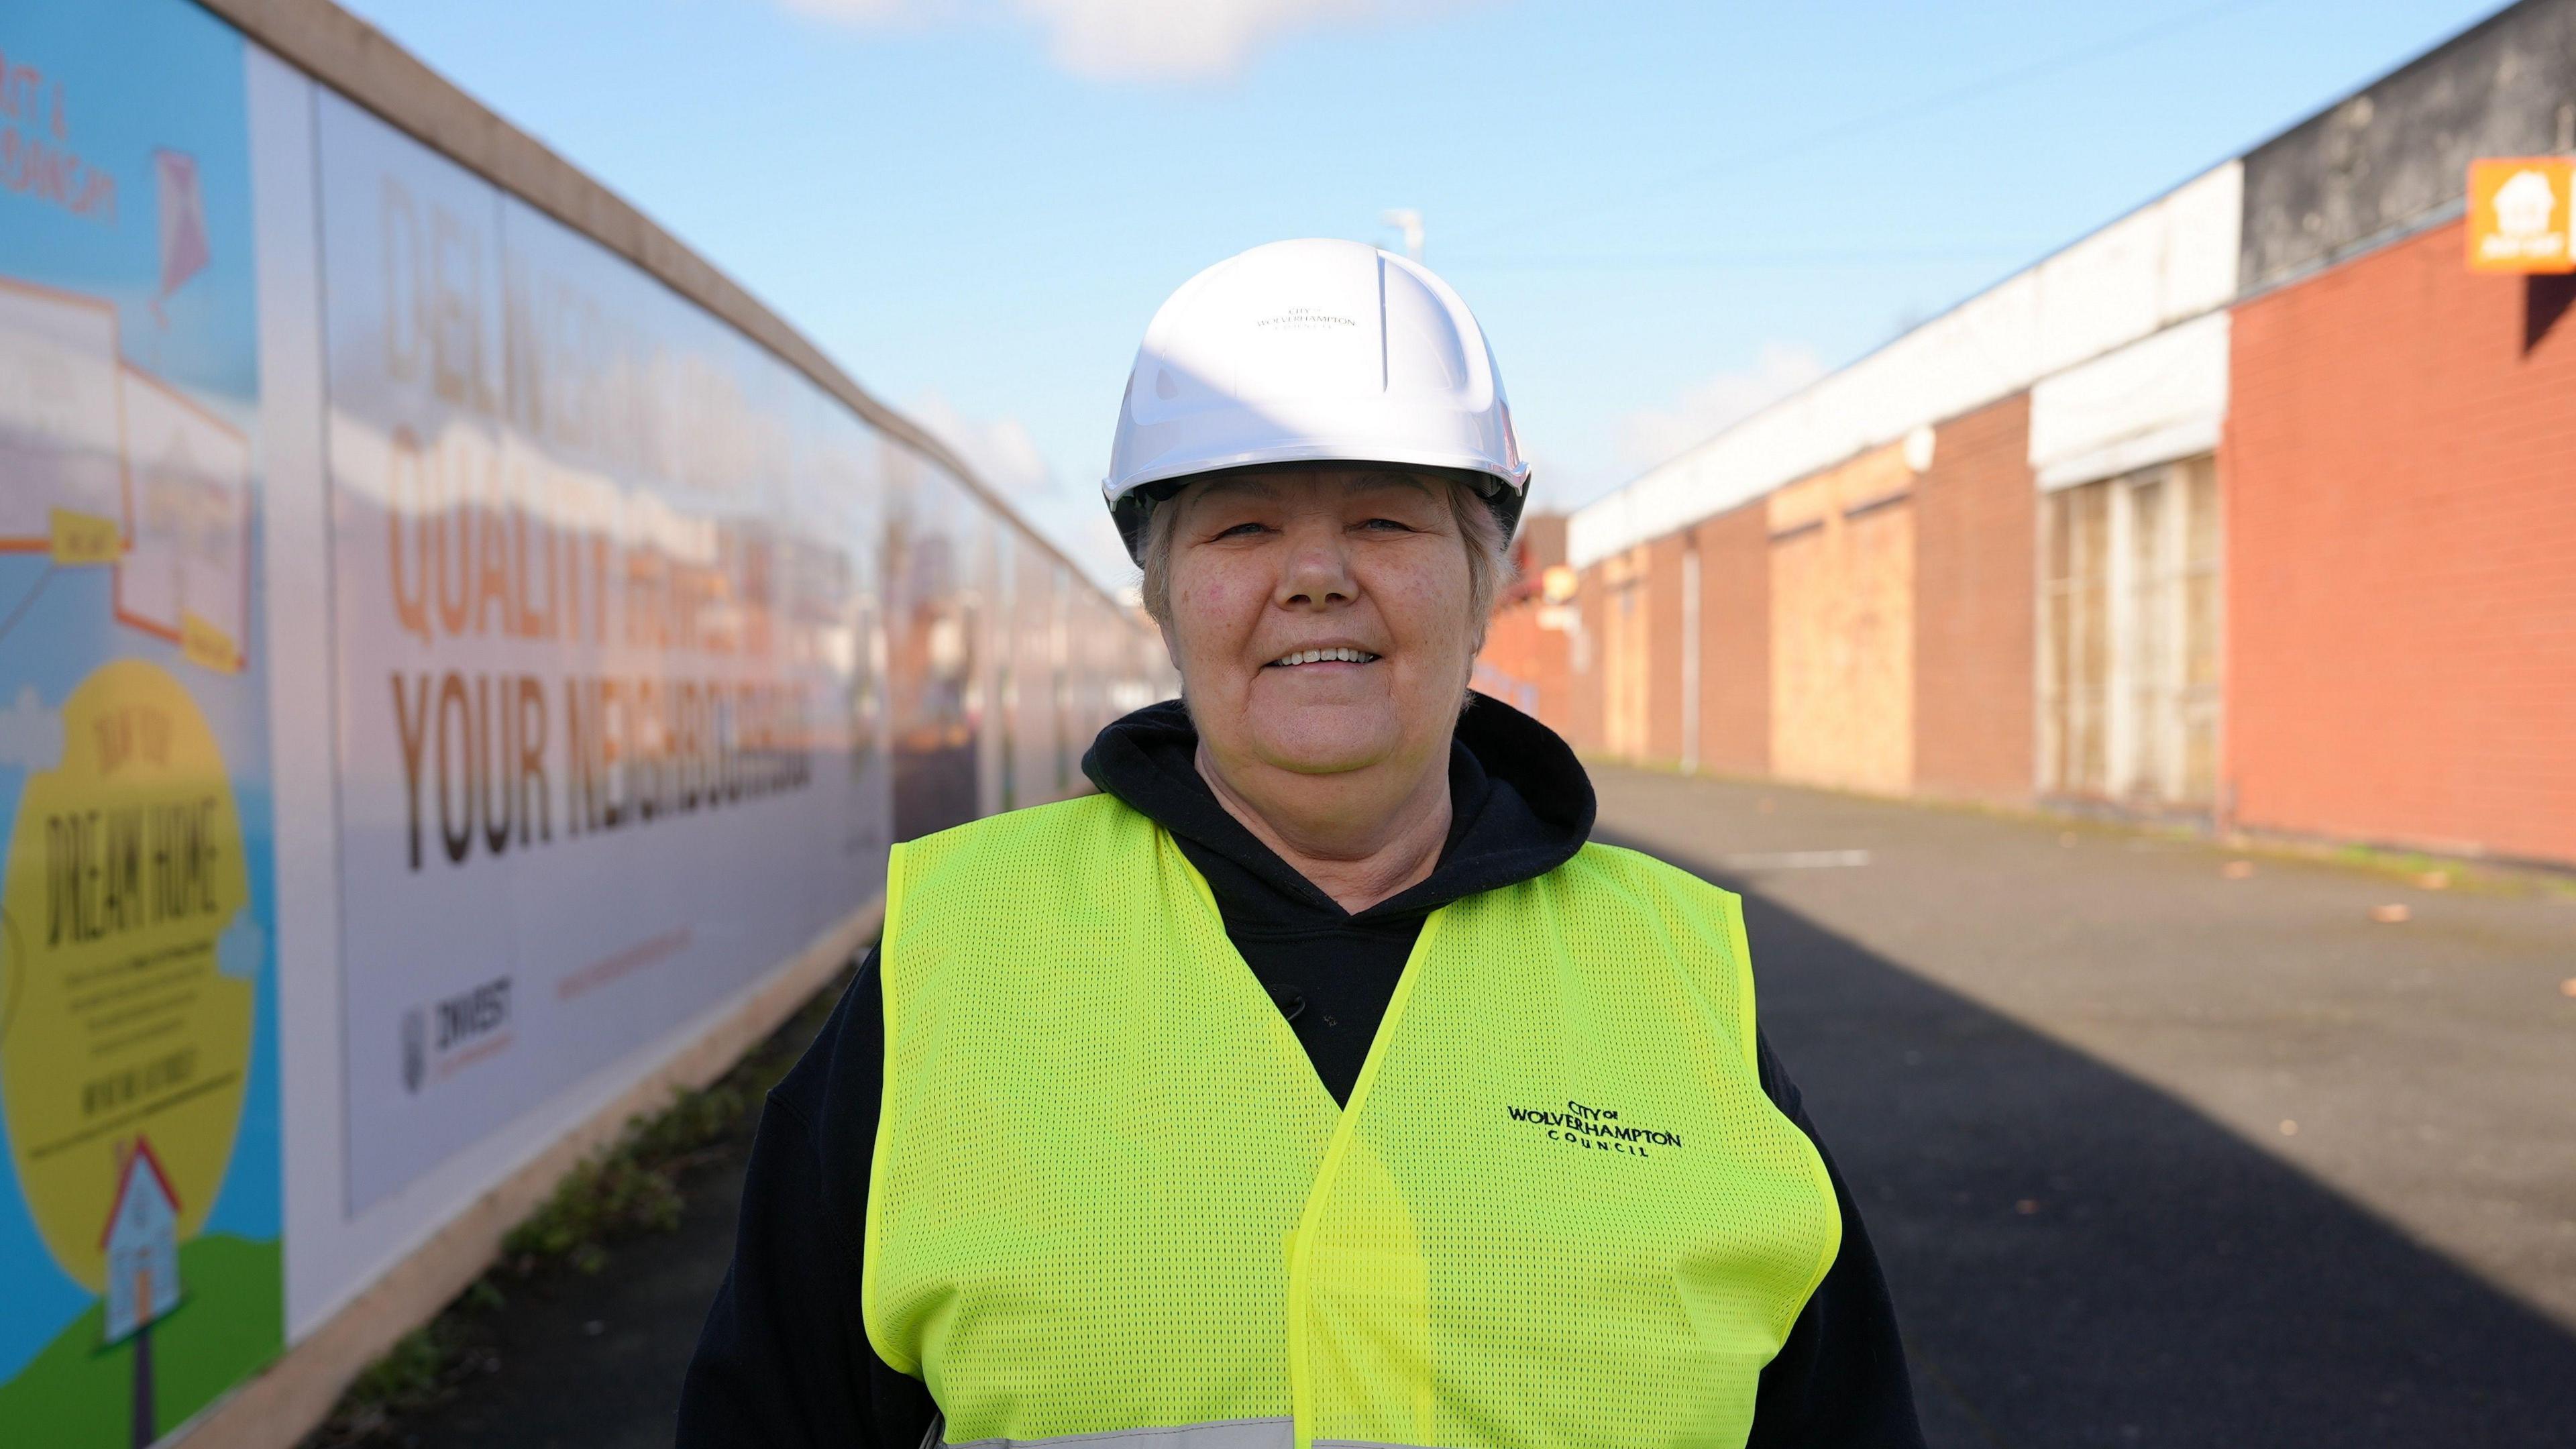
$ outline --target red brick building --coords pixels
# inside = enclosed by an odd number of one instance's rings
[[[2234,327],[2232,408],[2220,460],[2227,511],[2227,589],[2231,603],[2225,760],[2238,818],[2248,826],[2576,861],[2576,317],[2576,278],[2473,275],[2463,265],[2462,225],[2453,222],[2241,304]]]
[[[1914,774],[1916,788],[1927,795],[1998,800],[2027,799],[2033,788],[2033,694],[2037,497],[2028,460],[2028,394],[2018,394],[1939,426],[1931,465],[1916,485]]]
[[[1694,526],[1703,617],[1700,630],[1698,767],[1718,773],[1742,775],[1766,774],[1770,767],[1770,602],[1769,547],[1766,510],[1759,502],[1730,510]]]
[[[1568,598],[1499,619],[1490,659],[1546,678],[1541,711],[1584,752],[1661,767],[1778,777],[1883,793],[2118,810],[2307,836],[2576,863],[2576,317],[2576,278],[2472,273],[2463,219],[2473,158],[2576,154],[2576,0],[2523,0],[2240,157],[2197,177],[1579,511],[1548,538],[1580,581]]]

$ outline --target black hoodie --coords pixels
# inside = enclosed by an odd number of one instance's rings
[[[1163,826],[1211,886],[1231,941],[1281,1009],[1332,1096],[1345,1104],[1425,917],[1440,904],[1542,874],[1569,859],[1590,835],[1596,799],[1579,763],[1558,736],[1528,717],[1481,695],[1460,719],[1449,767],[1454,818],[1438,864],[1426,880],[1366,910],[1350,914],[1263,845],[1218,803],[1195,769],[1196,732],[1177,701],[1148,707],[1106,728],[1083,761],[1092,782]],[[735,1260],[711,1310],[681,1394],[680,1449],[759,1445],[917,1449],[937,1412],[924,1386],[878,1359],[860,1322],[861,1242],[882,1082],[883,1010],[873,952],[822,1033],[766,1103],[746,1180]],[[1893,1313],[1875,1257],[1851,1196],[1820,1142],[1842,1217],[1841,1251],[1761,1379],[1748,1449],[1915,1449],[1922,1444]],[[1763,1041],[1758,1048],[1764,1088],[1781,1111],[1815,1140],[1795,1089]]]

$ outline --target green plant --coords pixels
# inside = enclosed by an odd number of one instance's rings
[[[447,1358],[438,1321],[434,1321],[404,1336],[383,1356],[362,1372],[352,1386],[349,1396],[367,1407],[394,1411],[417,1407],[433,1401],[439,1389]]]

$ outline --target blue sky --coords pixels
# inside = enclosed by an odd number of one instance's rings
[[[1113,583],[1125,562],[1095,500],[1125,370],[1153,307],[1199,267],[1267,239],[1322,234],[1397,244],[1381,212],[1411,206],[1426,216],[1426,261],[1460,289],[1492,336],[1545,507],[1579,501],[2307,114],[2493,11],[2485,0],[2140,0],[2122,6],[2030,3],[1579,4],[1472,0],[462,0],[347,0],[433,66],[640,206],[767,301],[882,396],[954,436],[1036,522]]]

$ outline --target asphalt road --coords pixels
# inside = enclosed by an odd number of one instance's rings
[[[2576,896],[2435,889],[2341,866],[2253,857],[2143,834],[1602,768],[1603,838],[1648,850],[1745,893],[1765,1026],[1860,1201],[1905,1322],[1927,1433],[1939,1449],[2060,1446],[2563,1446],[2576,1444],[2576,997]],[[625,1248],[598,1279],[561,1278],[514,1298],[494,1351],[502,1365],[444,1408],[403,1426],[399,1442],[498,1449],[667,1445],[679,1373],[728,1254],[739,1155],[699,1171],[680,1233]],[[2409,908],[2403,924],[2372,919],[2392,903]]]
[[[1859,1199],[1906,1325],[1926,1427],[1939,1446],[2567,1446],[2576,1440],[2576,1002],[2576,898],[2435,891],[2341,866],[2234,856],[2197,843],[1792,790],[1601,770],[1604,833],[1743,891],[1766,1027]],[[2403,924],[2372,919],[2386,905],[2408,907]]]

